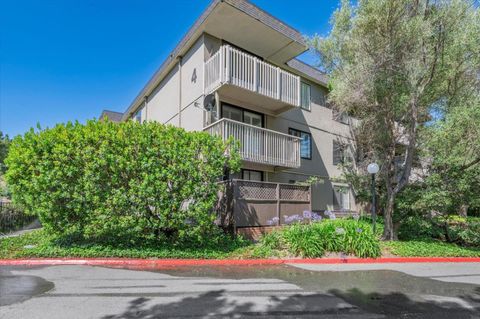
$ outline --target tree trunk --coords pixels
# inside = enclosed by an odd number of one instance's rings
[[[387,241],[392,240],[397,240],[397,238],[394,227],[393,222],[393,217],[392,219],[394,208],[395,198],[395,194],[393,193],[389,193],[388,196],[387,200],[387,204],[384,213],[384,230],[383,234],[382,239]]]
[[[467,213],[469,206],[467,205],[461,205],[461,206],[458,213],[459,215],[460,216],[465,218],[467,217]]]

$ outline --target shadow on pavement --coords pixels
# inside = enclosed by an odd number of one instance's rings
[[[274,278],[283,280],[301,287],[304,293],[283,296],[268,292],[265,296],[269,299],[264,308],[260,310],[255,304],[232,299],[228,291],[222,290],[211,291],[195,296],[191,296],[169,303],[155,304],[151,298],[141,297],[130,301],[123,313],[102,317],[105,319],[195,317],[205,317],[214,314],[220,317],[276,318],[280,317],[287,318],[315,318],[323,315],[330,317],[397,318],[480,318],[480,287],[467,284],[443,282],[426,278],[416,277],[393,271],[313,272],[290,267],[247,268],[243,267],[220,268],[210,267],[193,267],[188,268],[179,268],[161,272],[176,276],[231,278],[235,279],[248,278]],[[182,315],[187,309],[189,314]]]
[[[348,303],[355,306],[334,307],[322,310],[315,310],[322,301],[330,296],[324,294],[294,295],[283,300],[274,296],[270,297],[272,304],[266,310],[259,312],[255,310],[253,304],[245,303],[239,304],[227,301],[222,290],[208,292],[195,297],[189,297],[173,303],[148,306],[149,298],[137,298],[131,301],[125,311],[121,314],[105,316],[103,319],[163,318],[182,317],[178,312],[184,309],[196,310],[195,316],[202,317],[214,314],[220,317],[247,317],[251,318],[260,317],[267,317],[271,318],[286,317],[294,318],[300,316],[308,318],[313,318],[324,315],[360,317],[373,318],[377,317],[398,318],[477,318],[480,309],[466,309],[457,303],[448,301],[414,301],[402,293],[394,293],[385,295],[373,293],[367,294],[357,289],[346,292],[331,291],[331,293],[343,299]]]

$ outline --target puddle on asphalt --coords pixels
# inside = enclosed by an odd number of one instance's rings
[[[350,271],[310,271],[286,265],[266,266],[194,266],[168,267],[160,269],[151,269],[151,271],[182,277],[207,277],[212,278],[235,279],[267,278],[278,279],[294,284],[309,292],[334,295],[366,311],[387,315],[402,316],[409,314],[430,314],[434,318],[472,318],[476,318],[480,311],[480,286],[471,284],[444,282],[421,277],[416,277],[400,272],[389,270]],[[465,304],[474,305],[468,309],[458,304],[459,300]]]
[[[13,275],[8,267],[0,268],[0,306],[9,305],[15,303],[22,302],[33,297],[40,295],[54,288],[54,284],[40,277],[25,275]],[[21,267],[18,267],[17,270]]]

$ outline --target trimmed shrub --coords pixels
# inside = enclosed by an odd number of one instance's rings
[[[6,177],[13,199],[28,211],[36,212],[47,231],[57,234],[64,233],[76,233],[84,237],[108,236],[141,236],[161,238],[172,240],[191,240],[200,241],[215,231],[213,208],[217,200],[218,182],[226,166],[236,170],[239,166],[239,157],[232,142],[224,143],[221,139],[202,132],[187,132],[182,129],[151,122],[142,124],[132,121],[121,123],[91,120],[84,125],[77,123],[60,124],[52,128],[36,132],[32,129],[24,135],[13,140],[6,162],[8,169]],[[230,156],[225,156],[228,149]]]

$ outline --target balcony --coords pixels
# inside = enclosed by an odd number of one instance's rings
[[[247,124],[224,118],[204,128],[204,131],[208,132],[213,135],[219,135],[223,140],[227,140],[231,136],[240,142],[240,156],[245,161],[262,164],[290,168],[296,168],[300,167],[300,138],[266,129]]]
[[[239,101],[260,105],[265,111],[275,115],[300,105],[300,77],[293,74],[271,64],[267,63],[256,57],[243,52],[228,45],[223,45],[204,65],[204,86],[205,94],[209,94],[218,90],[221,94]],[[253,92],[253,94],[245,94],[245,91]]]

